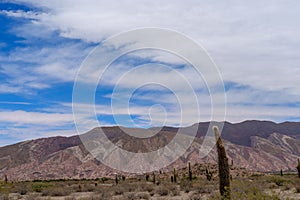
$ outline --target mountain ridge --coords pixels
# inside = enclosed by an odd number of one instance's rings
[[[86,149],[82,143],[79,135],[67,137],[59,136],[55,137],[43,138],[21,142],[11,145],[0,147],[0,176],[6,174],[10,179],[21,180],[46,179],[73,178],[94,178],[106,176],[112,176],[116,171],[104,165],[93,157]],[[282,123],[278,124],[270,122],[252,121],[246,121],[239,124],[224,123],[224,128],[221,136],[224,140],[229,160],[233,160],[234,165],[254,171],[278,171],[282,169],[289,171],[295,170],[297,159],[300,155],[300,142],[299,138],[300,123],[293,123],[291,128],[289,123]],[[163,147],[171,141],[175,136],[178,128],[172,127],[161,127],[159,133],[149,138],[135,138],[124,133],[120,127],[115,126],[113,127],[102,127],[109,140],[119,147],[132,152],[144,152],[153,151]],[[199,151],[208,127],[209,122],[199,123],[199,128],[195,139],[188,151],[177,160],[164,170],[171,170],[175,167],[178,168],[186,166],[187,162],[198,163],[216,163],[217,160],[214,148],[208,155],[202,159],[199,158]],[[96,140],[98,136],[99,127],[97,127],[84,134],[91,136]],[[140,132],[144,134],[146,129],[136,129],[125,128],[127,131]],[[184,127],[182,133],[189,135],[189,131],[193,129],[192,125],[191,127]],[[156,131],[155,127],[149,130]],[[211,140],[212,145],[214,145],[213,140]],[[285,134],[281,133],[282,130]]]

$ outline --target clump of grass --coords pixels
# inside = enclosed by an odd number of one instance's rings
[[[42,191],[44,188],[53,187],[53,184],[48,182],[33,182],[31,186],[31,187],[34,192],[38,192],[38,193],[42,192]]]
[[[192,183],[189,181],[184,180],[184,182],[183,180],[180,184],[180,190],[186,192],[187,193],[191,191],[192,187]]]
[[[26,195],[25,199],[28,200],[33,200],[38,199],[39,194],[35,193],[31,193],[31,194]]]
[[[13,190],[12,191],[20,194],[21,195],[26,195],[29,190],[28,185],[25,183],[20,183],[16,185],[15,185]]]
[[[135,199],[135,193],[133,192],[126,192],[124,195],[124,199],[127,200],[131,200]]]
[[[9,200],[9,198],[8,194],[0,194],[0,200]]]
[[[139,192],[135,194],[135,198],[138,199],[142,199],[146,200],[150,199],[150,197],[149,193],[145,192]]]
[[[114,195],[120,195],[124,194],[124,193],[126,189],[127,188],[125,188],[121,186],[116,186],[118,187],[114,187],[113,192],[114,190]]]
[[[82,186],[81,191],[82,192],[93,192],[95,189],[94,183],[93,185],[90,183],[86,183]]]
[[[276,195],[270,195],[266,193],[263,189],[266,182],[265,180],[257,180],[255,185],[252,180],[252,182],[246,179],[242,179],[240,180],[235,180],[233,181],[232,192],[232,199],[262,199],[279,200],[280,198]],[[217,196],[217,198],[215,197],[217,200],[218,198]]]
[[[154,191],[155,186],[153,184],[141,183],[139,186],[139,191],[143,192],[147,192],[152,193],[150,192]]]
[[[156,188],[155,192],[161,196],[166,196],[170,193],[169,192],[168,188],[161,186],[160,186]]]
[[[51,187],[53,188],[45,188],[42,192],[42,196],[67,196],[71,194],[71,191],[69,189],[60,187],[59,188],[55,187]]]
[[[278,186],[283,186],[285,183],[290,182],[284,178],[277,176],[273,176],[270,178],[270,182],[274,183]]]

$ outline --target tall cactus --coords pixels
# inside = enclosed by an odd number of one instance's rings
[[[229,167],[228,160],[224,146],[220,136],[219,130],[217,126],[214,126],[213,129],[215,134],[217,151],[218,153],[218,157],[219,177],[219,188],[221,195],[223,198],[224,199],[231,199],[230,182],[230,171]]]
[[[173,173],[174,181],[176,184],[177,180],[176,169],[174,168]]]
[[[8,183],[8,179],[6,173],[5,175],[5,183],[7,184]]]
[[[192,181],[192,174],[190,162],[188,163],[189,173],[189,180]]]
[[[116,186],[118,183],[118,175],[116,173],[115,180]]]
[[[298,163],[297,168],[298,172],[298,176],[300,179],[300,159],[298,157]]]
[[[156,182],[156,179],[154,171],[153,173],[153,184],[157,183]]]

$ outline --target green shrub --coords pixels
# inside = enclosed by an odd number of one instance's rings
[[[33,182],[33,185],[32,183],[31,187],[34,192],[38,192],[38,193],[42,192],[42,191],[44,188],[53,187],[53,184],[48,182]]]

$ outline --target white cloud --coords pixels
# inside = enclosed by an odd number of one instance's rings
[[[7,111],[5,110],[0,112],[0,122],[3,123],[12,123],[16,125],[22,125],[26,124],[37,125],[49,125],[56,126],[63,125],[67,123],[72,123],[73,121],[73,115],[71,114],[51,113],[31,112],[23,111],[24,110]]]
[[[0,74],[6,76],[0,86],[0,93],[9,93],[24,94],[31,93],[38,90],[50,88],[53,84],[61,82],[73,82],[77,71],[81,63],[90,50],[92,48],[84,44],[65,41],[66,43],[53,46],[43,46],[40,48],[34,46],[32,47],[18,48],[9,53],[9,55],[0,55]]]
[[[20,105],[31,105],[31,103],[29,102],[24,102],[10,101],[0,101],[0,104],[5,104]]]
[[[159,27],[173,29],[184,33],[204,45],[208,50],[220,68],[225,79],[269,91],[286,89],[295,94],[299,93],[298,83],[299,77],[298,57],[299,53],[299,41],[300,29],[298,9],[300,5],[298,1],[263,1],[240,2],[234,1],[225,2],[213,1],[176,1],[160,3],[148,1],[127,1],[117,2],[92,0],[88,2],[81,0],[74,1],[68,0],[63,2],[56,0],[50,2],[44,1],[30,0],[28,1],[15,1],[40,7],[44,10],[38,13],[19,11],[4,11],[8,15],[35,19],[36,26],[44,26],[52,30],[59,30],[64,37],[77,38],[85,40],[98,42],[107,37],[133,28],[144,27]]]
[[[56,113],[36,112],[32,112],[21,110],[0,110],[0,128],[1,126],[0,135],[1,139],[0,146],[15,143],[21,141],[32,139],[35,139],[43,137],[59,136],[69,136],[74,135],[77,133],[74,126],[73,119],[73,115],[70,113]],[[9,103],[25,103],[23,102],[6,102]]]
[[[77,38],[97,42],[107,37],[133,28],[154,26],[173,29],[184,33],[204,45],[209,51],[219,66],[225,79],[269,91],[286,89],[295,94],[299,93],[299,68],[297,64],[299,60],[299,41],[300,29],[298,9],[300,5],[298,1],[259,1],[243,2],[231,1],[227,2],[211,1],[176,1],[160,3],[148,1],[124,1],[120,2],[102,1],[91,1],[87,2],[82,0],[74,1],[68,0],[63,2],[56,0],[50,2],[44,1],[32,0],[28,1],[18,1],[47,9],[46,14],[37,14],[16,12],[16,13],[9,12],[8,15],[34,16],[38,23],[48,27],[52,30],[59,30],[64,37]]]
[[[1,140],[0,141],[0,146],[4,146],[9,144],[13,144],[22,141],[35,139],[48,137],[59,136],[71,136],[76,135],[76,130],[71,128],[67,130],[62,129],[60,130],[53,130],[53,127],[47,126],[27,126],[22,128],[16,127],[11,127],[8,129],[4,129],[0,130],[0,134]],[[5,136],[3,137],[1,137],[1,136]]]
[[[228,120],[235,121],[252,118],[259,119],[281,119],[298,117],[299,109],[289,107],[284,105],[270,109],[269,104],[282,104],[299,102],[300,89],[299,85],[300,75],[299,60],[300,48],[300,29],[299,12],[300,2],[295,0],[285,1],[250,1],[246,2],[230,1],[223,2],[217,1],[168,1],[160,2],[141,0],[143,1],[132,1],[126,0],[119,2],[94,0],[87,2],[83,0],[74,1],[70,0],[61,1],[57,0],[48,1],[33,0],[15,1],[43,8],[41,12],[7,11],[1,11],[7,16],[31,19],[31,23],[12,29],[15,34],[29,38],[36,37],[41,33],[43,38],[52,37],[51,33],[56,29],[62,37],[98,42],[114,34],[131,29],[142,27],[157,27],[173,29],[182,32],[204,46],[208,51],[220,69],[224,80],[247,86],[241,90],[231,90],[227,91],[228,101]],[[18,49],[10,55],[10,62],[27,61],[38,64],[38,66],[25,69],[3,65],[1,72],[12,77],[8,83],[0,85],[0,92],[24,92],[23,87],[25,85],[33,89],[44,89],[51,86],[54,81],[71,82],[82,60],[88,53],[90,49],[75,43],[51,47]],[[171,74],[165,71],[149,69],[141,73],[134,73],[123,81],[123,86],[134,87],[136,83],[145,80],[150,73],[158,81],[168,77],[167,82],[179,91],[182,86],[177,79],[172,79]],[[149,58],[174,64],[181,64],[182,60],[168,54],[134,52],[133,55],[143,58]],[[114,84],[123,72],[128,71],[125,65],[120,66],[114,65],[104,81],[109,84]],[[200,90],[203,86],[199,77],[190,70],[185,68],[180,71]],[[148,107],[139,107],[132,108],[131,113],[147,117]],[[210,109],[204,103],[202,111],[205,115],[204,120],[209,120]],[[107,107],[98,107],[99,114],[111,114],[111,110]],[[170,124],[178,122],[178,113],[170,113]],[[127,108],[117,108],[117,114],[127,113]],[[170,96],[166,95],[159,100],[166,101],[171,101]],[[194,119],[192,114],[191,117],[185,119],[188,123],[192,123]],[[188,96],[182,101],[188,105],[190,100]],[[88,81],[99,77],[89,77]],[[1,61],[8,59],[2,56]],[[89,75],[93,76],[93,71],[90,71]],[[163,116],[155,115],[157,119]],[[252,106],[246,105],[250,103],[255,104]],[[122,72],[120,67],[124,67]],[[204,98],[200,93],[200,98]]]
[[[201,75],[197,74],[196,70],[190,67],[186,67],[179,69],[174,70],[173,68],[168,66],[157,64],[147,64],[134,69],[130,66],[127,66],[124,64],[120,65],[114,65],[107,69],[102,77],[100,83],[118,86],[122,88],[134,88],[138,86],[142,86],[147,82],[160,85],[166,88],[176,93],[181,90],[182,91],[186,91],[191,89],[187,87],[192,87],[196,90],[198,89],[202,89],[206,87]]]
[[[22,88],[20,87],[11,86],[10,84],[1,84],[0,87],[0,93],[20,93],[22,90]]]
[[[5,15],[9,17],[25,18],[28,19],[40,19],[41,17],[41,15],[46,15],[46,13],[36,12],[28,11],[26,12],[22,10],[13,11],[1,10],[0,13],[1,14]]]

